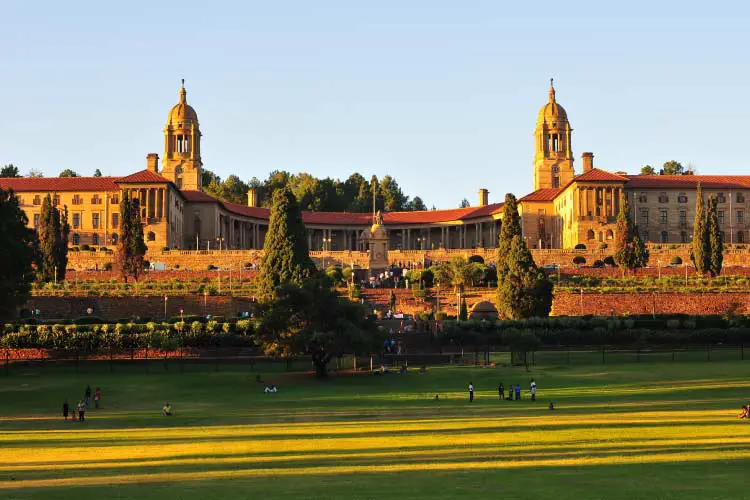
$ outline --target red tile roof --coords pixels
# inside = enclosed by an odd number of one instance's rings
[[[181,190],[180,192],[183,196],[188,202],[214,202],[219,203],[219,200],[201,191],[189,190]]]
[[[518,200],[520,202],[540,202],[553,201],[562,190],[563,189],[557,188],[542,188],[530,193]]]
[[[469,220],[483,217],[487,217],[500,212],[502,208],[502,202],[481,207],[474,207],[443,210],[396,212],[387,212],[383,214],[385,225],[421,224],[447,222]],[[317,225],[348,225],[367,226],[372,223],[372,215],[368,213],[334,212],[302,211],[303,223]],[[270,209],[260,207],[250,207],[240,204],[223,202],[203,192],[183,190],[182,194],[188,202],[199,203],[210,202],[219,204],[232,213],[258,219],[268,220],[270,216]]]
[[[17,192],[32,192],[36,191],[45,192],[91,191],[118,191],[117,181],[118,177],[57,177],[43,178],[25,177],[23,178],[0,178],[0,188],[5,190],[12,189]]]
[[[147,169],[134,173],[125,177],[120,178],[116,181],[119,183],[170,183],[171,181],[156,173]]]
[[[629,175],[626,187],[630,189],[653,188],[676,189],[680,188],[691,189],[695,189],[699,181],[703,188],[716,189],[745,189],[750,188],[750,176],[694,175]]]
[[[590,170],[579,175],[573,178],[576,181],[583,181],[587,182],[596,181],[618,181],[625,182],[629,179],[627,177],[611,173],[597,168],[594,168]]]

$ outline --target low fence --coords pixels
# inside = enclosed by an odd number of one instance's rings
[[[610,365],[636,363],[714,362],[750,360],[750,353],[745,345],[728,346],[706,346],[634,348],[556,348],[524,353],[506,351],[410,352],[398,354],[348,355],[332,358],[327,366],[330,371],[374,371],[415,370],[422,367],[448,365],[497,367],[502,366],[533,366]],[[74,352],[58,352],[31,349],[20,351],[6,350],[2,354],[3,373],[7,376],[26,373],[31,370],[47,370],[64,369],[84,373],[150,373],[224,371],[245,371],[259,375],[289,372],[310,372],[314,370],[310,357],[304,356],[277,358],[258,356],[243,350],[222,349],[194,351],[160,351],[144,349],[92,356],[78,355]]]

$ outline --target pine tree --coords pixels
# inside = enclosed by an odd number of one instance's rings
[[[516,319],[537,316],[541,317],[548,316],[551,310],[553,284],[537,266],[523,239],[520,218],[515,197],[511,194],[506,194],[503,219],[498,244],[497,263],[498,285],[498,310],[501,317],[508,319]]]
[[[137,280],[144,266],[144,258],[147,248],[144,241],[143,228],[141,222],[139,201],[136,199],[131,199],[126,191],[120,205],[121,233],[117,253],[117,264],[121,275],[126,283],[130,276]]]
[[[43,201],[38,227],[39,251],[37,266],[37,276],[40,281],[47,282],[64,279],[66,274],[68,243],[68,237],[70,229],[68,222],[67,207],[61,212],[53,205],[51,196],[48,194]]]
[[[645,267],[648,261],[649,253],[644,243],[638,235],[637,228],[632,223],[627,195],[623,193],[620,199],[620,208],[616,222],[615,239],[616,251],[614,255],[614,260],[624,273],[629,270],[633,270],[641,267]]]
[[[698,183],[696,194],[696,209],[691,254],[691,258],[698,274],[704,274],[709,271],[710,263],[710,252],[707,228],[707,222],[701,185]]]
[[[708,271],[713,278],[721,274],[723,259],[723,240],[718,218],[717,200],[714,196],[710,196],[708,203],[708,207],[706,213],[706,246],[708,250],[707,258],[708,262]]]
[[[282,285],[293,284],[300,285],[314,273],[315,266],[309,255],[306,229],[302,221],[300,208],[294,195],[285,187],[274,192],[268,231],[264,245],[264,253],[261,265],[259,280],[259,295],[262,301],[272,300],[275,296],[276,288]]]
[[[38,251],[38,240],[35,232],[27,227],[28,219],[20,206],[19,200],[12,191],[5,191],[0,188],[0,320],[10,319],[15,313],[15,309],[27,301],[34,276],[32,265]]]

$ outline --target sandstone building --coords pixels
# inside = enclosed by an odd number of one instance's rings
[[[582,171],[576,176],[572,143],[572,130],[566,110],[556,101],[556,91],[551,84],[547,103],[540,109],[534,134],[533,184],[535,190],[519,200],[524,236],[530,248],[572,248],[583,242],[589,249],[612,242],[621,193],[628,195],[633,218],[646,241],[666,243],[686,243],[691,240],[697,183],[701,184],[705,194],[718,197],[720,222],[727,243],[745,243],[750,236],[746,215],[750,193],[750,176],[702,175],[666,176],[631,175],[594,168],[593,153],[582,153]],[[155,152],[147,155],[145,169],[124,177],[25,178],[0,178],[0,189],[14,189],[33,226],[37,226],[43,198],[49,193],[58,205],[68,207],[71,227],[70,245],[113,246],[118,242],[120,200],[125,192],[140,201],[146,241],[151,250],[172,249],[261,249],[269,220],[269,209],[256,206],[256,194],[250,190],[247,206],[219,201],[202,191],[201,129],[196,111],[188,103],[183,81],[177,104],[170,109],[164,131],[164,150],[161,160]],[[389,249],[416,250],[496,247],[503,204],[488,202],[489,191],[481,188],[476,206],[457,209],[383,213],[377,241],[386,241]],[[373,218],[369,213],[303,212],[310,250],[367,250]]]

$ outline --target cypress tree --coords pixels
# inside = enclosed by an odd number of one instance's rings
[[[266,301],[274,299],[276,288],[281,285],[293,284],[300,285],[314,273],[315,266],[309,255],[306,229],[302,221],[301,213],[298,202],[292,193],[285,187],[274,192],[268,231],[265,240],[263,258],[261,264],[258,290],[260,299]]]
[[[696,197],[696,205],[693,236],[691,252],[691,258],[699,274],[704,274],[709,271],[710,250],[707,229],[707,222],[700,182],[697,186]]]
[[[649,257],[649,252],[644,243],[638,235],[637,227],[633,225],[631,217],[628,198],[624,192],[620,199],[620,208],[616,223],[615,238],[616,251],[613,258],[624,274],[627,270],[633,270],[646,265]]]
[[[529,250],[520,235],[513,238],[507,261],[507,271],[504,279],[499,282],[498,293],[498,311],[501,317],[507,319],[518,319],[532,317],[547,317],[551,310],[553,294],[553,284],[546,276],[542,270],[537,267]]]
[[[548,316],[551,309],[553,285],[541,269],[537,267],[530,252],[523,239],[519,214],[515,197],[511,194],[506,194],[502,225],[499,237],[497,259],[498,289],[498,310],[501,317],[508,319],[516,319],[537,316],[541,317]]]
[[[458,319],[461,321],[466,321],[468,318],[468,311],[467,304],[465,298],[461,298],[459,309]]]
[[[126,191],[120,205],[121,233],[117,253],[117,264],[121,275],[126,283],[130,275],[137,280],[144,266],[144,258],[147,248],[144,241],[143,228],[141,223],[139,202],[135,199],[131,199]]]
[[[35,232],[27,227],[28,218],[20,206],[19,201],[12,191],[5,191],[0,188],[0,320],[10,319],[15,313],[15,309],[27,301],[34,275],[32,266],[38,250],[38,240]]]
[[[53,205],[51,196],[48,194],[43,200],[38,229],[39,247],[39,254],[37,264],[37,276],[40,281],[50,282],[56,279],[63,280],[66,274],[69,227],[67,216],[67,206],[62,213],[57,207]]]
[[[503,216],[499,235],[497,255],[497,268],[498,278],[507,273],[507,268],[506,261],[510,252],[512,241],[515,236],[522,237],[522,232],[520,218],[518,211],[516,198],[512,193],[507,193],[505,199],[503,210]]]
[[[708,259],[708,271],[713,278],[721,274],[723,259],[723,240],[718,219],[717,200],[714,196],[710,196],[708,203],[708,207],[706,213],[706,246],[708,249],[707,261]]]

